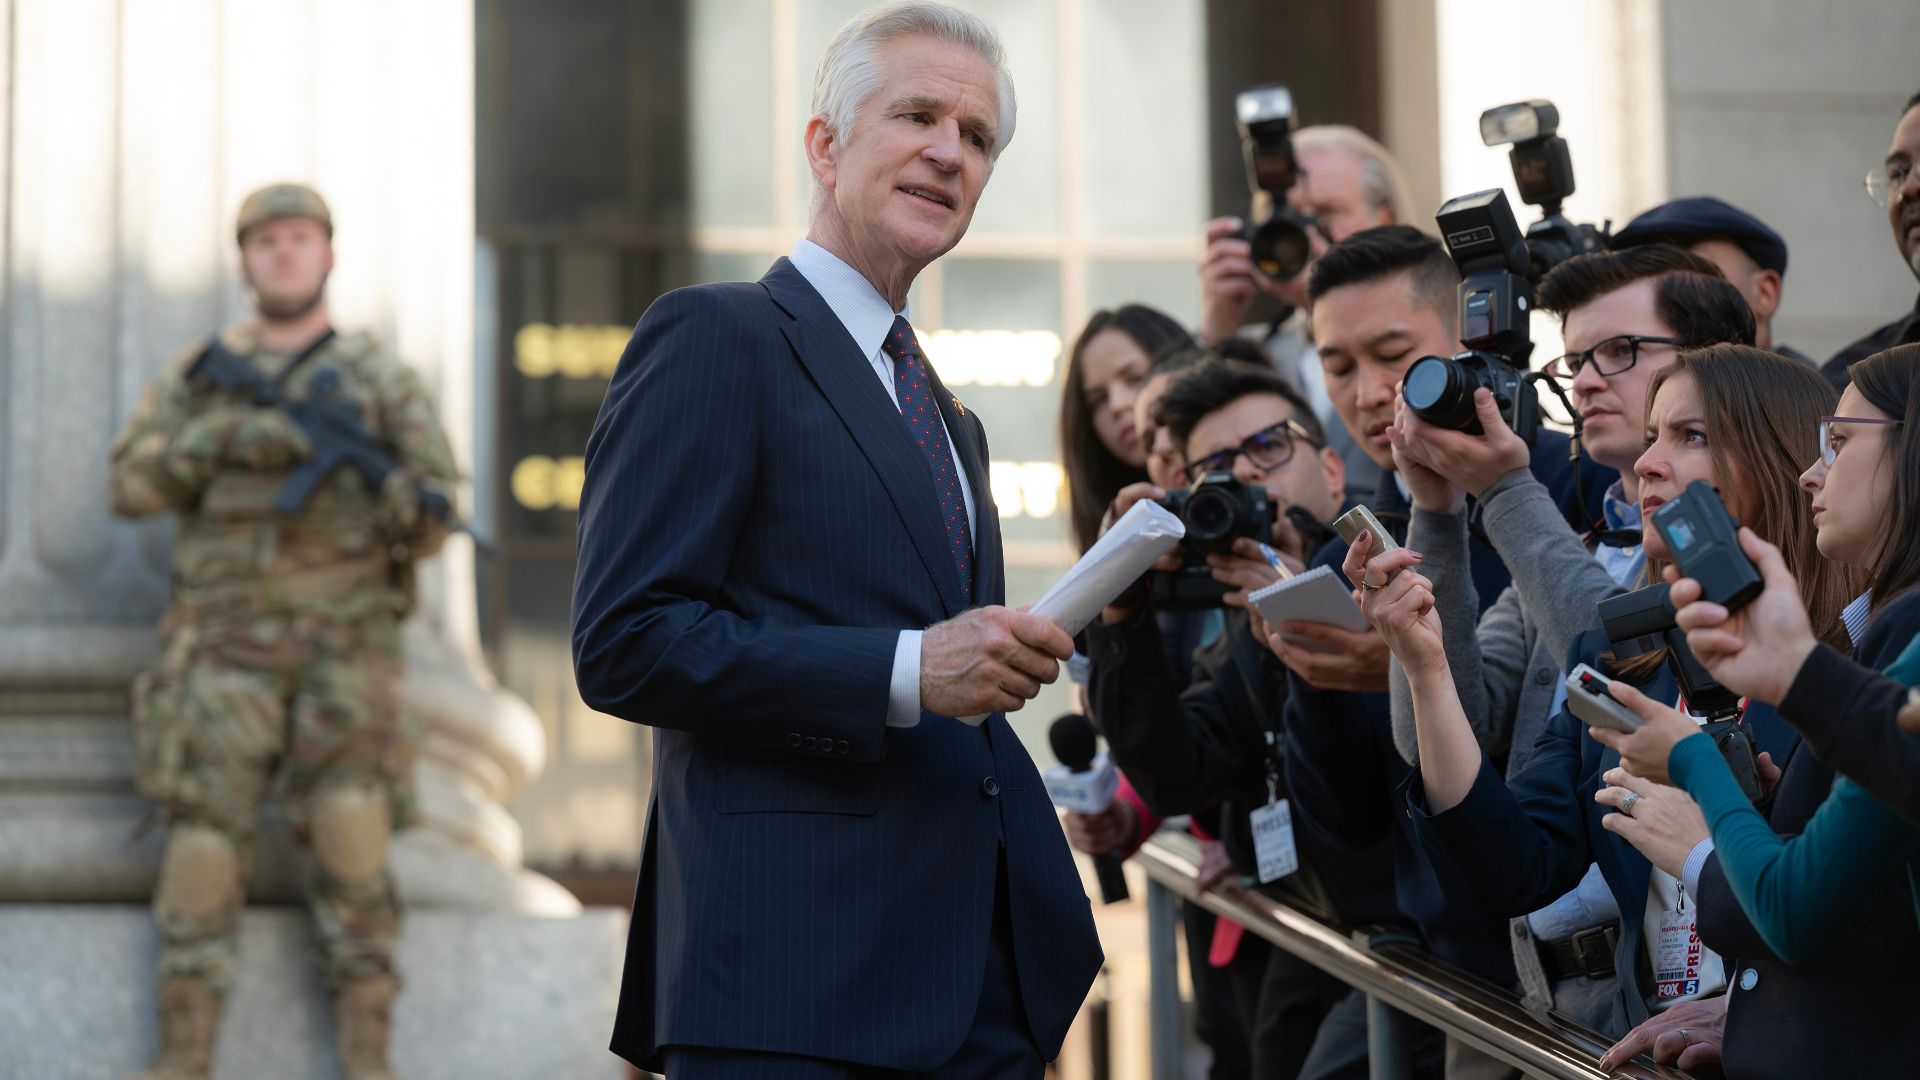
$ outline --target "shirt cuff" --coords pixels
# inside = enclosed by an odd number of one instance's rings
[[[1707,860],[1713,855],[1715,845],[1711,837],[1699,841],[1690,852],[1683,863],[1681,879],[1689,895],[1698,898],[1700,878]]]
[[[906,630],[901,632],[896,646],[890,686],[886,726],[902,728],[917,726],[920,721],[921,706],[919,689],[922,631]]]

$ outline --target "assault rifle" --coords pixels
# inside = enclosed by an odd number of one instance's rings
[[[187,380],[247,397],[256,407],[280,409],[306,433],[313,447],[313,455],[296,465],[275,498],[274,511],[290,516],[304,508],[322,484],[343,467],[359,473],[377,498],[389,476],[401,467],[389,451],[362,425],[358,405],[342,395],[338,372],[322,369],[311,379],[311,396],[301,400],[288,399],[278,384],[269,380],[215,337],[188,370]],[[420,513],[472,537],[483,552],[490,550],[469,525],[457,519],[446,496],[418,486]],[[299,364],[325,341],[325,337],[294,360]]]

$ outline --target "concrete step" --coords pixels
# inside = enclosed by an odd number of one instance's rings
[[[568,918],[415,908],[406,915],[399,955],[404,988],[395,1008],[394,1065],[405,1080],[522,1080],[534,1077],[623,1077],[623,1065],[606,1049],[616,1001],[627,913],[595,907]],[[0,1078],[7,1080],[110,1080],[144,1068],[158,1043],[153,968],[159,945],[146,908],[136,906],[0,904]],[[312,966],[308,915],[298,907],[254,907],[243,919],[240,971],[221,1026],[216,1080],[330,1080],[338,1075],[328,997]]]

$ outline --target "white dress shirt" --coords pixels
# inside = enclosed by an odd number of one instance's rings
[[[882,348],[895,319],[905,313],[894,311],[869,280],[829,251],[803,238],[796,242],[789,260],[823,298],[873,368],[874,373],[897,408],[898,402],[893,359]],[[887,726],[910,727],[919,723],[921,708],[919,688],[922,630],[902,630],[897,643],[889,695]],[[941,419],[949,443],[966,510],[970,531],[977,547],[977,516],[970,481],[950,430]]]

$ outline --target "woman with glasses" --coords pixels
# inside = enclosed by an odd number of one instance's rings
[[[1395,551],[1363,565],[1371,584],[1363,605],[1408,668],[1422,759],[1405,801],[1437,862],[1471,881],[1485,899],[1519,912],[1570,884],[1591,860],[1598,863],[1623,914],[1623,982],[1641,991],[1636,1020],[1658,1014],[1639,1031],[1686,1032],[1663,1047],[1686,1067],[1724,1055],[1729,1077],[1801,1075],[1836,1061],[1879,1061],[1869,1039],[1883,1039],[1911,1009],[1904,982],[1887,964],[1920,959],[1920,934],[1897,923],[1906,899],[1882,888],[1866,898],[1861,914],[1839,924],[1835,949],[1816,964],[1789,969],[1774,958],[1710,865],[1688,867],[1686,857],[1707,834],[1668,805],[1638,805],[1639,799],[1594,800],[1618,757],[1567,711],[1554,717],[1525,772],[1501,786],[1475,745],[1453,694],[1428,581],[1416,571],[1389,574],[1414,561]],[[1830,644],[1846,640],[1839,617],[1858,575],[1821,557],[1797,482],[1821,417],[1835,413],[1833,393],[1818,375],[1790,360],[1747,347],[1719,346],[1685,353],[1654,380],[1647,418],[1648,447],[1637,463],[1643,520],[1695,479],[1713,483],[1734,515],[1778,542],[1799,583],[1797,602]],[[1795,753],[1792,734],[1769,704],[1752,702],[1738,719],[1761,749],[1787,766],[1773,793],[1772,827],[1797,832],[1826,796],[1832,774],[1809,753]],[[1664,704],[1680,701],[1679,688],[1658,654],[1619,664],[1603,631],[1591,631],[1576,640],[1569,654]],[[1654,826],[1681,857],[1650,860],[1624,842],[1617,811]],[[1657,572],[1670,557],[1657,530],[1644,535],[1650,567]],[[1807,1035],[1814,1017],[1848,1056],[1837,1057],[1834,1043]],[[1713,1030],[1723,1017],[1731,1024],[1723,1046]],[[1723,986],[1733,997],[1731,1012],[1714,994]]]

